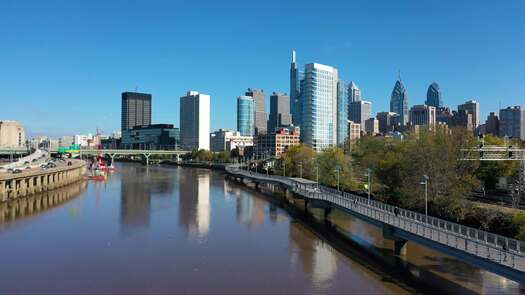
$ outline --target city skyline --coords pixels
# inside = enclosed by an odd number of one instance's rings
[[[0,55],[0,61],[6,69],[0,75],[3,91],[0,100],[10,101],[11,107],[0,110],[0,117],[24,123],[28,135],[47,134],[52,136],[93,133],[98,126],[107,134],[119,130],[120,92],[131,91],[145,92],[154,95],[152,123],[174,123],[178,128],[179,116],[178,98],[190,89],[197,89],[212,96],[211,130],[222,128],[236,129],[236,118],[225,114],[235,112],[236,98],[246,88],[264,89],[266,93],[289,92],[289,75],[290,53],[295,48],[299,67],[312,62],[326,64],[338,69],[340,78],[346,82],[355,81],[361,90],[363,98],[372,101],[375,113],[388,110],[390,94],[399,69],[410,98],[409,107],[424,103],[428,86],[434,81],[439,84],[445,105],[452,108],[471,99],[480,101],[482,122],[490,112],[498,112],[500,103],[502,108],[522,104],[525,87],[521,77],[523,47],[519,37],[524,34],[525,22],[515,15],[525,4],[516,1],[507,3],[495,8],[488,4],[470,5],[445,1],[434,4],[436,12],[424,10],[425,5],[412,1],[404,4],[384,4],[344,3],[340,5],[358,7],[363,14],[347,20],[348,25],[306,37],[314,27],[308,23],[316,17],[303,13],[288,13],[291,3],[280,4],[278,16],[272,16],[264,5],[256,13],[269,21],[244,27],[226,20],[234,14],[244,18],[239,7],[200,26],[183,33],[177,25],[188,19],[179,12],[186,9],[190,14],[213,15],[214,4],[204,5],[185,3],[148,5],[144,4],[121,5],[109,4],[99,13],[101,21],[108,29],[85,20],[84,15],[100,11],[97,1],[81,9],[73,4],[45,7],[36,3],[30,8],[12,3],[1,3],[0,24],[13,29],[0,33],[9,45]],[[294,26],[273,32],[275,25],[267,26],[274,17],[298,17]],[[146,11],[157,15],[155,19],[146,14],[141,25],[124,21],[123,14],[137,15],[146,7]],[[256,32],[261,39],[238,48],[226,44]],[[319,4],[297,7],[303,12],[318,10],[323,13],[342,14]],[[390,13],[397,12],[397,22],[388,27],[379,24],[367,26],[371,21],[383,18],[386,23],[394,17]],[[441,17],[451,24],[443,25],[422,21],[429,14]],[[227,30],[233,33],[222,43],[213,35]],[[128,31],[133,31],[137,41],[135,46],[128,46]],[[410,27],[410,17],[422,20],[419,28]],[[195,50],[192,44],[198,40],[206,41],[207,46]],[[442,15],[437,14],[443,7],[452,8],[453,13]],[[394,32],[398,32],[399,44],[390,43]],[[177,38],[161,39],[171,29]],[[43,47],[36,48],[33,43],[46,37]],[[471,17],[467,25],[461,17],[467,12]],[[421,41],[422,36],[440,40]],[[259,69],[248,73],[244,69],[248,67]],[[15,33],[26,32],[24,39]],[[68,111],[59,112],[57,105]],[[175,39],[189,40],[182,44]],[[18,111],[28,106],[26,113]],[[105,111],[89,112],[96,108]],[[269,7],[276,7],[277,3],[270,3]],[[342,18],[333,17],[333,23]],[[343,34],[352,38],[339,38]],[[490,16],[490,25],[485,21]]]

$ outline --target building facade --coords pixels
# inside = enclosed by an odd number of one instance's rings
[[[316,63],[310,63],[305,66],[305,77],[303,81],[301,90],[302,112],[301,135],[302,141],[310,146],[317,151],[337,144],[337,95],[338,71],[333,67]]]
[[[179,149],[180,141],[180,130],[171,124],[151,124],[153,125],[137,126],[134,127],[130,130],[124,130],[122,134],[121,143],[121,148],[126,149],[137,149],[160,150],[174,150]]]
[[[268,118],[266,110],[266,98],[265,94],[263,90],[253,89],[249,88],[245,95],[253,98],[254,104],[254,120],[255,124],[254,126],[255,134],[263,133],[267,133],[267,122]]]
[[[495,136],[499,136],[499,128],[500,130],[499,124],[499,120],[498,115],[493,112],[491,112],[488,116],[485,125],[485,134],[490,134]]]
[[[133,92],[123,92],[121,96],[122,100],[121,119],[121,129],[122,131],[131,129],[135,126],[141,126],[150,125],[152,120],[152,94]]]
[[[290,69],[290,111],[292,118],[292,122],[294,126],[299,126],[301,121],[300,119],[302,110],[300,100],[300,82],[302,78],[298,66],[296,62],[296,54],[295,49],[292,53],[292,59]]]
[[[266,158],[271,157],[280,158],[282,155],[289,147],[299,145],[300,143],[300,129],[297,127],[290,127],[288,128],[280,128],[273,133],[263,134],[258,135],[255,139],[255,154],[257,158]]]
[[[379,134],[379,121],[375,118],[372,117],[372,118],[367,119],[365,122],[365,131],[367,135],[374,136],[378,134]]]
[[[283,93],[279,93],[273,92],[270,98],[270,112],[268,122],[268,133],[274,132],[276,128],[292,125],[292,117],[290,111],[290,97]]]
[[[348,133],[348,129],[347,131],[348,125],[348,98],[347,91],[348,89],[346,84],[341,80],[339,79],[337,89],[337,145],[344,145],[347,139]]]
[[[436,108],[442,107],[443,106],[442,95],[439,85],[435,82],[434,82],[428,87],[427,92],[427,97],[425,103],[427,105],[432,106]]]
[[[523,140],[525,140],[525,111],[519,106],[512,107],[508,107],[499,111],[499,136],[505,136]]]
[[[378,112],[376,116],[378,123],[379,132],[383,134],[385,134],[390,131],[394,131],[394,129],[397,113],[391,112]]]
[[[253,136],[242,136],[239,131],[233,131],[225,129],[220,129],[210,134],[210,144],[212,152],[217,152],[230,151],[237,148],[242,149],[248,146],[253,146]]]
[[[237,100],[237,129],[242,136],[253,136],[255,133],[255,120],[254,101],[251,96],[239,96]]]
[[[361,101],[351,102],[349,105],[349,120],[353,121],[355,123],[360,123],[361,125],[361,130],[365,130],[365,121],[371,118],[372,108],[372,103],[368,101],[360,100]]]
[[[180,123],[181,145],[182,149],[200,149],[209,150],[210,146],[209,142],[210,126],[210,96],[205,94],[201,94],[196,91],[188,91],[186,96],[180,97]]]
[[[472,115],[471,122],[473,130],[475,130],[480,124],[480,103],[475,100],[470,100],[464,103],[465,104],[458,105],[458,111],[466,111],[470,114]]]
[[[359,139],[361,135],[361,125],[360,123],[356,123],[352,121],[348,121],[348,141],[353,142]]]
[[[410,109],[409,113],[410,125],[427,125],[433,128],[436,124],[436,109],[434,106],[424,105],[415,105]]]
[[[394,88],[391,95],[390,108],[390,112],[394,112],[400,115],[400,125],[406,125],[409,119],[408,116],[408,94],[401,80],[399,78],[395,84]]]
[[[348,95],[348,99],[349,103],[352,102],[362,101],[361,100],[361,91],[358,87],[354,82],[352,80],[348,86],[348,91],[347,89]]]
[[[24,127],[18,122],[14,121],[9,121],[0,121],[0,147],[8,147],[13,148],[17,147],[20,148],[26,146],[25,131]]]

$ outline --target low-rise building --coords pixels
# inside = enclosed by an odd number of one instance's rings
[[[72,136],[63,136],[59,138],[59,147],[68,147],[74,144],[74,137]]]
[[[25,131],[23,127],[19,122],[13,121],[0,121],[0,147],[9,147],[13,148],[18,147],[25,147]]]
[[[352,121],[348,121],[348,140],[351,142],[353,142],[359,139],[361,135],[361,125],[360,123],[356,123]]]
[[[152,149],[173,150],[179,148],[180,138],[180,131],[171,124],[151,124],[153,125],[140,126],[136,126],[129,130],[123,130],[121,142],[121,147],[125,149]]]
[[[300,145],[300,129],[297,127],[291,127],[287,128],[283,127],[284,128],[279,128],[274,132],[266,134],[259,134],[255,139],[255,151],[256,157],[261,158],[273,157],[278,158],[285,152],[288,147],[293,146]]]
[[[248,146],[253,146],[253,136],[241,136],[241,133],[238,131],[234,131],[226,129],[220,129],[210,134],[210,150],[213,152],[217,152],[230,151],[237,148],[243,149]]]
[[[387,132],[392,131],[394,130],[395,124],[395,123],[400,121],[397,118],[400,116],[396,113],[394,112],[378,112],[376,116],[379,126],[378,125],[379,130],[382,134],[386,134]]]
[[[409,118],[410,124],[415,125],[426,125],[432,127],[434,127],[436,123],[436,109],[434,106],[424,105],[414,105],[409,112]]]
[[[374,136],[378,134],[379,134],[379,121],[375,118],[370,118],[365,121],[365,131],[367,135]]]

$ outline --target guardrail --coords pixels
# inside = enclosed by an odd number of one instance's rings
[[[365,216],[372,219],[418,236],[491,261],[520,271],[525,271],[525,242],[469,227],[434,217],[429,216],[383,203],[358,196],[354,194],[339,191],[321,185],[301,183],[281,176],[273,176],[240,170],[236,167],[229,166],[226,170],[231,173],[253,178],[281,183],[291,188],[295,193],[311,199],[323,200]]]

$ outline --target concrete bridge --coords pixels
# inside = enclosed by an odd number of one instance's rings
[[[19,155],[26,155],[30,153],[30,149],[29,151],[28,148],[24,147],[0,147],[0,155],[8,155],[12,156]]]
[[[129,155],[144,156],[147,166],[149,163],[149,159],[151,155],[170,155],[175,156],[177,161],[180,161],[180,156],[189,153],[189,151],[177,150],[145,150],[123,149],[104,149],[100,150],[103,155],[108,155],[111,159],[111,163],[113,163],[114,157],[117,155]],[[81,149],[80,151],[81,155],[88,155],[95,156],[99,154],[99,149]]]
[[[382,229],[384,238],[394,241],[394,254],[399,255],[406,253],[406,245],[407,241],[415,242],[456,258],[465,262],[513,280],[525,285],[525,242],[505,237],[422,214],[412,211],[399,208],[380,202],[371,200],[352,194],[325,187],[308,180],[256,173],[240,169],[238,166],[230,165],[225,168],[229,175],[242,181],[246,179],[255,183],[256,187],[261,183],[270,183],[284,188],[286,193],[291,193],[296,198],[302,198],[305,202],[305,207],[324,208],[325,216],[330,214],[332,208],[337,208],[378,227]]]
[[[10,173],[0,173],[0,202],[3,202],[21,197],[54,189],[77,181],[83,179],[87,172],[86,162],[77,160],[71,160],[72,166],[59,166],[45,170],[33,169],[16,174]]]

